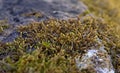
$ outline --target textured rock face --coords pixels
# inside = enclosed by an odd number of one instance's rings
[[[90,50],[84,55],[83,55],[81,59],[80,58],[80,61],[78,57],[76,60],[77,65],[80,70],[80,71],[85,70],[89,70],[91,73],[93,70],[93,73],[95,72],[96,73],[115,73],[114,70],[114,69],[111,63],[111,58],[110,57],[105,50],[103,50],[99,49],[99,50],[92,49]]]
[[[85,11],[87,8],[83,3],[77,0],[11,0],[13,1],[7,0],[1,0],[0,3],[0,19],[5,19],[7,18],[9,22],[9,23],[16,24],[16,23],[21,24],[31,21],[33,19],[38,21],[39,20],[46,19],[46,17],[51,17],[55,18],[64,19],[72,17],[74,17],[79,14]],[[36,18],[35,19],[34,14],[30,17],[26,16],[22,16],[27,13],[31,13],[34,12],[42,13],[45,16]]]
[[[81,58],[77,57],[79,58],[76,58],[76,62],[77,66],[81,72],[82,71],[86,70],[89,71],[91,73],[115,73],[113,66],[111,62],[112,62],[110,57],[105,49],[105,46],[101,43],[99,39],[98,38],[98,43],[102,45],[98,48],[99,47],[94,48],[96,47],[91,47],[91,49],[86,52]]]
[[[17,27],[15,26],[19,26],[20,24],[25,25],[23,24],[27,24],[34,21],[39,21],[48,19],[52,17],[53,18],[62,19],[66,19],[70,18],[75,17],[79,14],[84,12],[87,8],[83,3],[78,0],[0,0],[0,20],[4,20],[6,19],[10,25],[12,27],[7,30],[7,31],[11,30],[11,34],[10,32],[5,35],[7,36],[5,36],[1,35],[0,36],[1,37],[0,40],[7,42],[12,41],[11,39],[14,39],[15,37],[11,35],[16,34],[15,32],[13,34],[13,30]],[[12,38],[6,38],[8,36]],[[14,35],[16,36],[18,35]]]

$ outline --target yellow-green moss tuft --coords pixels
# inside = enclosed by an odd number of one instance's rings
[[[115,43],[113,42],[107,43],[107,40],[104,38],[110,38],[113,40],[114,40],[112,36],[110,31],[111,31],[109,26],[108,28],[108,24],[104,22],[100,19],[96,19],[91,17],[87,17],[82,20],[81,22],[79,19],[61,20],[51,19],[46,21],[40,22],[31,23],[30,25],[26,26],[22,26],[18,28],[18,32],[20,32],[20,36],[12,42],[10,43],[1,43],[0,46],[0,72],[19,73],[51,73],[49,72],[56,73],[80,73],[78,69],[76,68],[76,64],[74,60],[77,55],[81,55],[91,48],[91,46],[97,47],[96,48],[96,50],[100,46],[96,39],[98,37],[106,43],[106,47],[107,48],[109,48],[109,43],[111,43],[110,45],[112,45]],[[92,72],[94,71],[90,71],[88,72]],[[110,51],[109,49],[108,52]]]

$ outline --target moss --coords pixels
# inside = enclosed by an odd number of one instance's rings
[[[110,32],[110,27],[108,27],[107,23],[104,22],[99,19],[90,17],[85,17],[82,22],[78,19],[61,20],[51,19],[46,21],[40,22],[31,23],[29,26],[24,26],[18,27],[18,32],[20,32],[21,33],[19,37],[12,42],[10,43],[0,43],[0,68],[1,66],[0,72],[9,73],[51,73],[49,72],[56,73],[80,73],[78,69],[76,68],[76,64],[74,60],[77,55],[81,55],[92,46],[98,47],[98,49],[100,45],[97,42],[96,38],[98,37],[106,42],[106,39],[103,38],[109,38]],[[5,65],[1,65],[1,62],[4,62]],[[11,69],[8,69],[8,65],[9,67]],[[106,46],[107,48],[107,44],[108,44],[107,42]]]
[[[102,3],[101,0],[82,0],[88,7],[91,13],[92,13],[103,18],[104,18],[104,20],[108,21],[110,25],[111,26],[115,27],[113,28],[115,33],[117,33],[120,37],[119,33],[120,35],[119,30],[120,32],[120,25],[119,27],[120,21],[119,22],[120,16],[120,8],[119,10],[120,6],[119,4],[120,0],[114,1],[116,0],[110,0],[112,1],[106,0],[102,0]]]
[[[112,42],[111,40],[109,44],[106,45],[108,46],[113,49],[106,49],[108,50],[112,50],[108,52],[111,53],[111,56],[113,60],[114,67],[116,68],[116,72],[120,73],[118,72],[120,72],[119,69],[119,65],[116,64],[120,63],[120,61],[118,61],[120,58],[120,56],[117,57],[117,54],[118,56],[120,52],[118,53],[119,48],[120,50],[120,46],[119,42],[120,44],[119,38],[120,40],[120,31],[119,33],[120,29],[120,24],[119,26],[120,22],[119,20],[120,18],[120,11],[119,7],[120,9],[120,3],[119,5],[120,0],[115,1],[117,0],[82,0],[88,7],[91,13],[92,13],[103,18],[107,23],[108,21],[108,23],[111,28],[111,32],[112,30],[111,35],[108,35],[112,38]],[[114,37],[114,38],[111,37],[115,36]],[[114,46],[113,44],[114,42]]]
[[[116,34],[120,36],[119,34],[120,34],[119,32],[120,28],[119,23],[120,25],[120,20],[119,22],[120,16],[120,8],[119,10],[120,6],[120,3],[119,5],[120,0],[114,1],[116,0],[110,0],[112,1],[106,0],[101,0],[103,1],[99,0],[82,0],[88,7],[90,12],[94,14],[103,18],[104,18],[105,21],[109,22],[109,25],[115,27],[113,29],[115,33],[118,33]]]
[[[120,59],[118,55],[116,55],[120,53],[119,34],[118,33],[119,28],[116,30],[115,28],[118,26],[119,20],[119,9],[116,9],[116,6],[111,1],[105,0],[102,3],[103,3],[101,6],[101,1],[100,0],[94,1],[96,0],[86,0],[85,3],[89,6],[90,10],[83,13],[83,16],[92,12],[101,17],[105,18],[106,23],[103,20],[95,18],[89,17],[85,17],[81,22],[78,17],[78,19],[61,20],[51,19],[47,20],[47,21],[31,23],[29,26],[24,26],[18,27],[18,32],[20,32],[21,33],[19,37],[12,42],[8,43],[0,43],[0,72],[3,73],[91,73],[89,72],[94,73],[94,70],[90,69],[86,70],[84,70],[81,72],[76,68],[76,64],[74,60],[76,56],[81,55],[87,51],[85,50],[89,50],[91,46],[95,46],[97,50],[100,46],[96,39],[98,37],[102,40],[108,53],[112,55],[113,62],[114,66],[119,73],[119,71],[120,65],[119,67],[120,60],[119,62]],[[41,17],[42,15],[36,12],[31,13],[25,14],[25,16],[30,16]],[[2,25],[0,28],[1,32],[0,33],[4,30],[8,28],[8,26]],[[108,8],[108,6],[112,6],[111,5],[113,6]]]
[[[1,35],[4,31],[5,30],[9,28],[9,26],[6,20],[1,20],[0,23],[0,33]]]

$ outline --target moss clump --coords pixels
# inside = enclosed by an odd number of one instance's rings
[[[112,1],[106,0],[101,0],[103,1],[99,0],[82,0],[88,7],[90,12],[94,14],[103,18],[104,18],[105,21],[109,22],[109,26],[113,27],[115,28],[112,28],[116,36],[117,34],[120,39],[120,34],[119,36],[120,32],[119,33],[120,30],[120,24],[119,26],[120,22],[119,20],[120,18],[120,3],[119,5],[120,0],[115,1],[117,0],[110,0]]]
[[[79,56],[83,54],[92,46],[96,47],[96,50],[100,45],[96,42],[99,42],[95,39],[98,37],[103,40],[106,44],[106,47],[109,48],[107,41],[105,38],[109,38],[113,39],[111,35],[110,37],[111,32],[109,32],[111,28],[106,25],[108,24],[99,19],[90,17],[87,17],[82,20],[84,21],[80,21],[80,19],[61,20],[51,19],[46,21],[40,22],[31,23],[29,26],[22,26],[18,28],[18,32],[20,32],[20,36],[12,42],[10,43],[1,43],[0,46],[0,72],[9,73],[53,73],[80,73],[76,67],[76,64],[74,60],[77,55],[79,55]],[[114,42],[110,42],[112,46]],[[93,73],[90,71],[89,71],[89,72]]]
[[[7,20],[1,20],[0,23],[0,33],[1,35],[4,31],[5,30],[9,28],[9,26],[6,21]]]
[[[108,21],[109,26],[110,26],[112,31],[111,34],[111,35],[115,36],[113,37],[118,39],[117,40],[115,39],[111,41],[114,41],[114,45],[116,45],[116,47],[112,47],[114,46],[110,44],[108,45],[111,46],[112,49],[111,54],[111,55],[113,59],[113,63],[115,68],[116,68],[116,72],[117,72],[119,73],[120,71],[119,69],[120,65],[116,65],[120,63],[119,59],[120,61],[120,55],[119,57],[120,51],[119,52],[120,48],[120,31],[119,33],[120,29],[120,24],[119,26],[120,22],[119,20],[120,18],[120,3],[119,5],[120,1],[120,0],[82,0],[88,7],[91,13],[92,13],[103,18],[107,23]]]

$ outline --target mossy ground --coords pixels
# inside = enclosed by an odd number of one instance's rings
[[[1,20],[0,23],[0,35],[3,34],[4,30],[8,29],[9,27],[9,26],[6,20]]]
[[[115,28],[111,28],[115,30],[113,31],[118,34],[119,38],[120,37],[119,33],[120,34],[119,30],[120,32],[120,24],[119,26],[120,22],[119,20],[120,18],[120,3],[119,5],[120,1],[120,0],[110,0],[112,1],[108,0],[81,0],[88,6],[89,10],[89,13],[92,13],[98,16],[103,18],[105,21],[109,22],[109,26],[113,26]]]
[[[78,55],[80,56],[88,50],[91,46],[95,46],[96,48],[100,46],[97,42],[96,38],[99,37],[103,42],[105,46],[105,48],[112,57],[114,66],[114,67],[118,73],[119,72],[120,64],[120,60],[117,56],[120,52],[120,47],[119,40],[120,36],[118,31],[120,26],[118,24],[120,23],[118,19],[119,19],[120,15],[119,14],[119,4],[115,5],[114,6],[115,1],[113,0],[110,1],[106,0],[100,1],[102,0],[84,0],[84,1],[88,6],[90,8],[90,12],[92,12],[99,16],[104,18],[106,22],[105,22],[100,19],[89,17],[84,18],[81,22],[80,19],[58,20],[54,19],[50,19],[46,21],[40,22],[34,22],[27,26],[22,26],[17,29],[20,34],[21,35],[12,42],[8,43],[0,43],[0,73],[80,73],[79,70],[76,68],[76,64],[74,60]],[[81,73],[94,73],[93,72],[89,70],[86,70],[82,72]],[[40,15],[34,14],[31,15],[39,16]],[[85,14],[89,13],[88,10]],[[4,26],[0,26],[1,29]],[[115,2],[118,3],[120,2]],[[2,31],[3,33],[3,28]]]
[[[120,0],[81,0],[88,6],[90,13],[96,14],[94,15],[101,17],[106,21],[107,21],[113,32],[114,33],[110,33],[113,35],[117,37],[118,39],[115,44],[117,47],[118,48],[114,48],[114,51],[112,53],[113,62],[115,69],[116,67],[116,72],[119,73],[120,73],[120,55],[119,57],[120,53],[120,31],[119,33],[120,29],[120,19],[119,21],[120,17],[120,3],[119,5],[120,1]],[[112,46],[111,47],[112,49]]]
[[[3,73],[80,73],[78,69],[76,68],[75,57],[79,55],[80,56],[88,50],[92,46],[96,47],[96,50],[100,46],[97,42],[96,38],[98,37],[103,40],[106,45],[106,48],[110,53],[109,48],[114,45],[116,47],[114,44],[114,42],[116,39],[111,35],[110,28],[106,22],[104,22],[100,19],[89,17],[87,17],[82,20],[81,22],[79,18],[77,19],[61,20],[51,19],[46,21],[40,22],[31,23],[29,26],[20,26],[18,29],[19,34],[20,32],[20,36],[12,42],[8,43],[0,43],[0,72]],[[107,42],[107,41],[105,38],[111,39],[111,42]],[[92,73],[94,72],[88,71]]]

